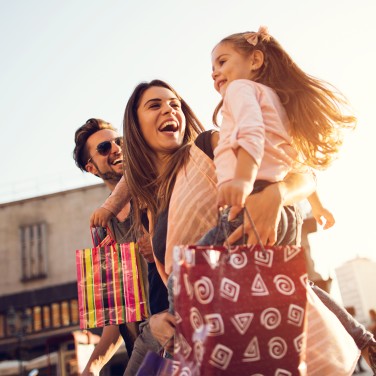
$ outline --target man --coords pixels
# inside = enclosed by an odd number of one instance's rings
[[[105,184],[109,189],[112,192],[123,175],[122,139],[112,125],[100,119],[92,119],[88,120],[85,124],[78,129],[75,134],[75,145],[73,156],[76,164],[82,171],[86,171],[95,175],[102,179]],[[103,366],[108,362],[119,347],[124,339],[129,358],[133,350],[133,344],[138,334],[138,323],[129,323],[118,326],[114,325],[104,327],[100,341],[95,348],[82,374],[83,376],[98,375]],[[128,203],[119,214],[111,219],[109,226],[118,243],[131,241],[135,240],[131,232],[131,205]],[[155,266],[150,244],[149,236],[145,233],[138,241],[140,252],[148,263],[148,278],[150,283],[155,284],[158,276]]]

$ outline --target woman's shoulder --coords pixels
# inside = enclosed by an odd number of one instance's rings
[[[195,145],[202,151],[211,159],[214,159],[213,149],[213,137],[216,137],[218,133],[219,132],[213,129],[212,130],[208,130],[203,132],[199,134],[195,141]]]

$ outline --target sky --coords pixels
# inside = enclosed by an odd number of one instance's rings
[[[348,97],[358,118],[357,130],[348,134],[338,159],[327,171],[318,173],[318,191],[325,205],[336,216],[336,224],[332,229],[312,234],[313,252],[321,268],[329,270],[355,257],[367,257],[376,261],[374,217],[376,212],[373,181],[375,167],[374,142],[376,134],[374,117],[376,77],[375,21],[376,4],[375,0],[317,0],[313,1],[287,0],[265,0],[261,2],[250,0],[193,0],[189,1],[153,0],[64,0],[0,0],[0,109],[1,129],[0,146],[3,151],[1,166],[0,203],[101,182],[96,178],[79,171],[73,161],[74,131],[89,118],[96,117],[109,121],[121,131],[125,104],[134,87],[141,81],[159,78],[171,84],[190,105],[207,128],[212,128],[212,113],[220,98],[214,89],[211,77],[211,50],[220,39],[235,32],[256,31],[260,25],[267,25],[269,30],[304,71],[332,83]]]

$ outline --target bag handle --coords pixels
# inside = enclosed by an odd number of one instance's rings
[[[224,233],[226,245],[228,249],[230,249],[230,245],[228,241],[228,235],[226,227],[222,221],[221,219],[224,208],[223,207],[219,207],[218,210],[217,229],[213,244],[217,244],[218,238],[219,233],[222,228],[223,233]],[[244,241],[244,236],[243,238],[243,243]]]
[[[91,235],[93,244],[94,247],[98,246],[99,247],[110,245],[114,243],[116,243],[116,241],[109,227],[107,225],[104,229],[106,230],[106,236],[101,240],[100,235],[99,237],[98,228],[96,227],[91,227],[90,230]],[[93,239],[95,235],[96,239]]]
[[[255,225],[247,208],[244,205],[243,212],[243,223],[242,227],[243,231],[243,243],[245,243],[245,228],[244,219],[245,219],[244,215],[245,213],[251,225],[253,231],[256,237],[257,241],[261,248],[263,252],[266,252],[264,246],[261,241],[261,239],[259,235]]]

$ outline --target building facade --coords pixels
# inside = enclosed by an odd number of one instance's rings
[[[83,341],[79,327],[76,276],[75,250],[91,247],[92,242],[89,221],[90,213],[105,200],[109,192],[103,183],[28,199],[0,204],[0,273],[1,277],[0,292],[0,361],[3,365],[15,359],[18,361],[15,374],[26,374],[27,369],[31,367],[34,359],[45,359],[44,366],[45,374],[74,375],[77,371],[77,362],[75,350],[78,343],[88,344],[97,342],[99,336],[87,334]]]
[[[376,286],[376,262],[370,260],[366,258],[359,258],[361,257],[348,261],[341,266],[335,269],[336,274],[340,291],[342,297],[343,305],[353,311],[355,316],[358,321],[367,326],[370,322],[369,313],[369,309],[376,309],[376,295],[373,286]]]

